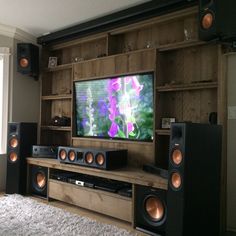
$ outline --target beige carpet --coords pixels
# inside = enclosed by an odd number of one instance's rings
[[[58,236],[60,235],[73,236],[96,236],[100,235],[109,236],[133,236],[134,234],[125,230],[112,225],[104,224],[88,218],[76,215],[66,211],[37,201],[28,197],[24,197],[20,195],[14,194],[0,197],[0,235],[9,236],[13,235],[22,236],[27,236],[31,235],[36,236],[47,235]]]

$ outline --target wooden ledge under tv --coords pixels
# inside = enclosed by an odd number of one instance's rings
[[[61,170],[100,177],[121,181],[132,184],[132,189],[133,191],[132,198],[123,196],[118,194],[90,188],[83,187],[52,179],[48,178],[48,199],[55,199],[91,210],[129,222],[134,226],[135,222],[133,217],[134,213],[134,198],[137,185],[143,185],[163,189],[167,189],[167,180],[159,176],[147,173],[140,169],[132,167],[126,167],[110,171],[70,164],[60,163],[57,159],[39,158],[28,157],[27,160],[28,166],[33,165],[47,167],[50,175],[50,171],[56,170]]]

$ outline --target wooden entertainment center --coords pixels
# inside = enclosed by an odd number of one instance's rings
[[[108,171],[67,164],[61,164],[56,160],[41,158],[28,158],[28,164],[48,167],[48,177],[54,169],[90,175],[132,183],[133,194],[132,198],[125,197],[115,194],[81,187],[48,178],[48,198],[56,199],[70,203],[115,217],[130,222],[135,226],[134,213],[134,198],[136,185],[141,185],[159,188],[167,190],[167,179],[142,171],[143,164],[154,163],[160,167],[168,169],[169,144],[170,130],[161,128],[162,118],[175,118],[177,122],[186,121],[208,123],[210,114],[217,112],[217,123],[224,126],[222,166],[222,222],[224,221],[225,197],[225,178],[226,162],[225,147],[226,103],[225,60],[221,45],[199,41],[198,36],[198,7],[191,7],[111,30],[110,31],[47,46],[43,46],[42,51],[41,101],[40,136],[40,145],[72,146],[88,148],[92,147],[99,148],[128,149],[128,167],[112,171]],[[139,142],[84,138],[75,137],[74,133],[73,120],[73,81],[89,80],[111,76],[138,73],[142,72],[154,72],[154,105],[155,129],[153,142]],[[72,119],[72,126],[53,126],[51,123],[54,116],[66,116]],[[53,68],[48,68],[48,57],[58,57],[58,65]]]

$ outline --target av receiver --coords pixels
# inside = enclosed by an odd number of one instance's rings
[[[57,154],[58,148],[54,146],[45,146],[37,145],[33,145],[32,148],[32,157],[49,158],[57,159]]]

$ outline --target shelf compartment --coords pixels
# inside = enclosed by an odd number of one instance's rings
[[[96,190],[82,187],[50,179],[49,182],[49,197],[55,199],[69,203],[75,205],[97,212],[117,218],[128,222],[132,222],[132,199],[121,196],[120,195],[102,191],[100,190]]]
[[[85,41],[87,40],[76,40],[71,42],[67,42],[63,44],[57,45],[52,46],[48,54],[48,57],[57,57],[58,59],[58,67],[63,66],[67,64],[72,64],[78,61],[83,60],[87,60],[100,57],[106,55],[107,55],[107,35],[103,33],[102,37],[97,38],[93,36],[91,40]]]
[[[217,103],[216,99],[217,95],[217,89],[204,89],[202,90],[192,90],[174,91],[170,93],[157,93],[156,100],[157,111],[158,116],[156,122],[157,127],[161,127],[161,119],[167,117],[171,118],[175,118],[177,122],[188,121],[200,123],[209,123],[209,117],[211,112],[217,112]]]
[[[199,83],[181,84],[171,85],[159,86],[155,89],[157,89],[157,92],[164,92],[179,91],[190,90],[207,89],[211,89],[217,88],[218,84],[217,82],[199,82]]]
[[[69,146],[71,145],[70,138],[71,140],[71,136],[70,127],[66,127],[65,129],[62,127],[57,127],[50,129],[50,126],[41,126],[40,144],[42,145],[63,146]]]
[[[217,76],[218,76],[217,71],[219,61],[218,58],[218,47],[219,46],[215,45],[204,44],[193,47],[189,47],[176,50],[172,50],[163,52],[159,52],[157,56],[157,88],[161,88],[165,89],[166,83],[175,89],[178,89],[178,85],[180,85],[180,90],[186,88],[195,88],[195,86],[203,87],[208,85],[214,87],[216,82],[218,81]],[[212,81],[208,84],[203,81]]]
[[[120,28],[110,31],[108,39],[108,50],[110,55],[120,53],[126,52],[128,50],[133,50],[145,48],[159,48],[162,50],[167,50],[184,46],[187,46],[193,44],[197,41],[198,37],[198,30],[197,25],[198,21],[198,17],[196,9],[192,8],[188,8],[183,11],[177,11],[173,13],[163,15],[141,23],[129,25],[129,26]],[[187,37],[184,31],[188,32]]]
[[[61,70],[56,70],[51,73],[43,73],[42,78],[42,97],[47,96],[56,95],[60,95],[71,94],[71,88],[72,74],[72,70],[67,68],[65,68]]]
[[[81,62],[74,64],[73,70],[74,72],[74,80],[81,80],[102,77],[113,76],[117,75],[133,73],[137,73],[137,71],[154,71],[156,66],[156,49],[144,49],[111,56],[99,58]]]

